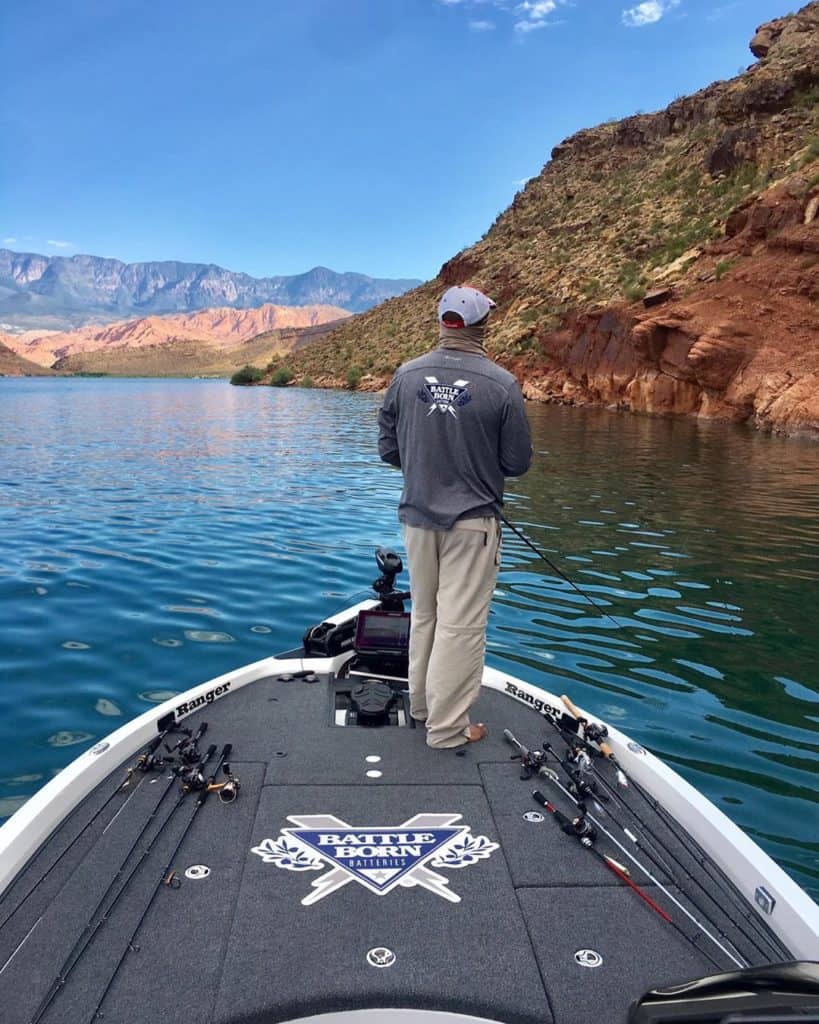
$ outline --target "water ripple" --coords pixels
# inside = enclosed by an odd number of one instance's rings
[[[0,781],[0,815],[9,813],[50,776],[110,728],[202,680],[292,646],[308,625],[357,600],[375,575],[374,546],[404,547],[395,514],[401,476],[379,463],[374,449],[377,397],[316,391],[232,388],[219,381],[0,380],[0,617],[0,742],[17,774]],[[819,766],[819,637],[815,628],[815,584],[819,577],[819,446],[758,435],[734,426],[619,416],[603,412],[529,407],[536,457],[532,471],[508,487],[506,514],[585,594],[556,576],[518,537],[505,531],[504,557],[488,631],[489,660],[598,711],[665,758],[750,833],[813,893],[818,894],[815,775]]]

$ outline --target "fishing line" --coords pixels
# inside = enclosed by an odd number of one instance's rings
[[[585,599],[602,616],[606,618],[617,628],[621,628],[621,624],[605,611],[585,592],[539,549],[513,524],[501,513],[501,518],[504,524],[524,542],[541,560],[545,561],[556,574],[565,581]]]

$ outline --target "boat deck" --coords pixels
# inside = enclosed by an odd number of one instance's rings
[[[209,722],[199,747],[232,742],[231,766],[242,782],[238,799],[225,805],[212,795],[198,810],[196,793],[180,798],[180,783],[164,774],[135,773],[125,789],[121,768],[76,808],[15,881],[0,903],[0,1003],[4,1024],[87,1024],[100,1017],[108,1024],[186,1019],[217,1024],[268,1024],[335,1010],[372,1007],[428,1008],[523,1024],[621,1024],[631,1003],[648,989],[734,968],[733,963],[701,933],[695,947],[550,818],[529,822],[523,814],[538,809],[531,792],[537,786],[568,815],[574,808],[549,780],[523,781],[502,733],[507,728],[533,749],[557,735],[531,709],[494,691],[482,691],[473,718],[489,725],[489,739],[450,751],[428,749],[422,727],[347,728],[333,724],[333,676],[313,681],[269,677],[236,691],[184,720],[187,727]],[[279,839],[295,815],[328,832],[389,828],[399,834],[431,827],[429,815],[461,816],[453,825],[467,825],[480,854],[411,873],[383,896],[323,865],[294,870]],[[790,958],[754,914],[748,922],[646,804],[627,790],[624,795],[680,861],[664,856],[675,877],[652,868],[658,879],[752,965]],[[689,936],[697,928],[633,867],[631,874]],[[369,965],[368,950],[390,949],[396,961],[386,968]],[[207,865],[208,877],[191,880],[184,873],[192,865]],[[597,816],[626,843],[609,817],[625,820],[610,803],[611,817]],[[625,860],[601,835],[596,848]],[[676,886],[682,877],[696,908]],[[175,872],[172,885],[164,884],[170,866]],[[716,896],[709,899],[689,875]]]

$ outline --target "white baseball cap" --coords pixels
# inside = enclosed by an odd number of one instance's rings
[[[443,322],[444,313],[450,312],[458,314],[463,320],[465,326],[471,326],[484,319],[492,309],[496,308],[496,303],[474,287],[467,286],[453,286],[444,293],[438,305],[438,319]],[[447,327],[456,327],[461,325],[443,323]]]

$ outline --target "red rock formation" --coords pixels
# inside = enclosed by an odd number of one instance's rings
[[[266,331],[282,328],[311,327],[348,317],[351,313],[338,307],[321,305],[297,307],[267,304],[254,309],[214,308],[192,313],[150,317],[113,323],[102,326],[90,326],[67,332],[38,334],[30,332],[20,336],[9,336],[5,343],[20,355],[43,366],[50,366],[57,360],[76,353],[124,347],[135,348],[188,340],[210,343],[221,348],[239,344]]]
[[[707,249],[689,273],[696,277],[698,266],[725,255],[739,257],[721,278],[674,297],[660,307],[613,306],[574,318],[563,329],[538,337],[540,352],[517,362],[514,368],[524,381],[524,392],[532,399],[607,406],[639,412],[684,414],[752,421],[758,426],[789,433],[819,434],[819,184],[810,189],[798,175],[740,208],[728,220],[726,238]]]

